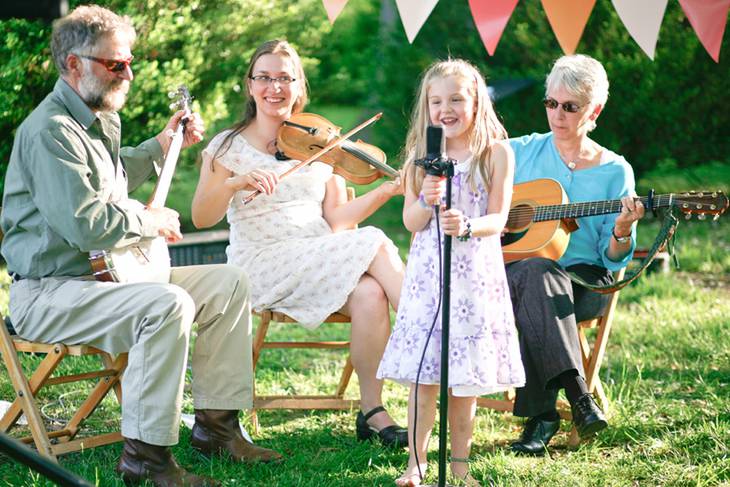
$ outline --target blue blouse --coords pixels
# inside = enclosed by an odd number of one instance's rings
[[[608,150],[604,150],[600,164],[586,169],[571,171],[562,160],[555,146],[552,133],[540,134],[533,134],[511,139],[510,143],[515,153],[516,166],[514,182],[516,184],[542,178],[550,178],[559,182],[567,193],[570,202],[579,202],[618,199],[634,192],[635,182],[632,168],[623,157]],[[580,263],[592,264],[616,271],[626,266],[630,260],[636,245],[636,229],[632,228],[630,252],[620,261],[613,261],[606,255],[617,214],[577,218],[579,229],[572,233],[567,250],[558,262],[564,267]]]

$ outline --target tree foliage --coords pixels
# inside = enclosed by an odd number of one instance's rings
[[[165,93],[183,82],[191,89],[212,134],[238,119],[242,108],[242,85],[248,57],[263,40],[285,37],[298,48],[305,64],[314,104],[346,106],[369,112],[384,110],[385,116],[373,129],[372,141],[395,157],[403,143],[420,74],[432,61],[450,56],[467,58],[478,65],[489,81],[527,77],[536,81],[533,87],[497,103],[497,108],[511,136],[548,130],[541,102],[544,77],[561,51],[539,2],[519,2],[493,57],[489,57],[481,42],[465,0],[439,2],[412,46],[407,41],[393,0],[351,0],[333,27],[328,22],[320,0],[167,0],[101,0],[100,4],[132,17],[139,34],[135,50],[135,78],[127,105],[122,112],[124,144],[136,143],[159,132],[170,113]],[[595,57],[605,65],[612,86],[609,101],[593,135],[599,143],[625,155],[639,173],[662,163],[680,169],[710,161],[727,161],[730,150],[728,96],[728,58],[730,50],[726,36],[719,65],[708,56],[676,2],[670,2],[661,28],[655,61],[651,61],[632,40],[609,2],[597,2],[577,50]],[[50,26],[41,21],[0,20],[0,175],[5,173],[15,128],[53,87],[57,74],[49,53]],[[195,159],[195,151],[185,151],[183,163]]]
[[[728,63],[730,43],[726,34],[719,64],[714,62],[701,45],[678,3],[670,2],[661,28],[654,62],[648,58],[631,38],[609,2],[597,2],[577,50],[594,57],[604,64],[611,84],[609,100],[593,135],[598,142],[627,157],[639,174],[668,159],[680,169],[712,161],[727,161],[730,150],[730,111],[725,108],[730,100]],[[453,2],[439,2],[413,44],[409,46],[397,16],[388,31],[380,33],[380,46],[385,53],[377,67],[375,91],[386,116],[376,132],[391,152],[403,144],[407,122],[402,116],[410,112],[419,75],[434,59],[444,59],[449,56],[466,58],[478,65],[488,80],[531,77],[536,83],[532,88],[498,102],[495,106],[511,136],[549,131],[541,101],[544,94],[544,80],[552,64],[562,53],[539,2],[519,2],[507,26],[493,57],[489,57],[481,42],[466,1]]]

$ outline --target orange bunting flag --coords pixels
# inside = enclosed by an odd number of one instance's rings
[[[409,43],[412,43],[423,25],[439,0],[395,0]]]
[[[333,24],[346,5],[349,0],[322,0],[323,4],[328,16],[330,23]]]
[[[715,62],[719,64],[719,54],[730,8],[730,0],[679,0],[680,4],[697,35],[700,41]]]
[[[470,9],[481,38],[490,56],[494,55],[496,47],[518,1],[519,0],[469,0]]]
[[[574,54],[588,19],[595,5],[595,0],[541,0],[544,9],[550,24],[564,53],[567,54]]]
[[[664,16],[668,0],[644,0],[640,1],[632,0],[612,0],[615,9],[631,36],[648,56],[653,60],[654,58],[656,45],[662,20]]]

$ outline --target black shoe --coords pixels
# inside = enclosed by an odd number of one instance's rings
[[[358,412],[356,420],[356,431],[357,439],[361,441],[372,439],[377,435],[383,445],[393,448],[402,448],[408,446],[408,430],[397,425],[388,426],[380,430],[378,430],[368,424],[366,421],[376,414],[385,411],[384,406],[379,406],[370,410],[367,414],[363,414],[361,410]]]
[[[605,416],[596,403],[591,394],[583,394],[571,407],[573,422],[581,438],[588,437],[607,427],[607,422]]]
[[[560,425],[560,419],[552,421],[539,419],[538,417],[533,417],[528,419],[519,440],[511,444],[511,451],[515,453],[539,456],[543,455],[547,450],[547,446],[551,439],[559,429]]]

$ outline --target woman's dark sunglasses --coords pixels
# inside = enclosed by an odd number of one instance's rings
[[[117,60],[100,58],[92,56],[84,55],[78,55],[79,57],[87,59],[98,63],[105,67],[109,72],[115,73],[119,73],[125,71],[130,65],[135,56],[131,56],[125,60]]]
[[[545,107],[551,110],[555,109],[560,105],[564,111],[570,113],[576,113],[583,107],[572,102],[559,103],[557,100],[548,97],[543,100],[543,103]]]

